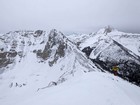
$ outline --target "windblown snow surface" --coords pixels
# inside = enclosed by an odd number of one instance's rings
[[[107,73],[97,72],[91,72],[80,76],[74,77],[63,83],[57,86],[41,89],[35,92],[31,92],[30,90],[25,88],[17,89],[11,88],[13,94],[12,94],[8,97],[0,97],[0,105],[139,105],[140,103],[140,88],[123,80],[116,76]],[[5,91],[1,92],[1,94],[5,93]]]
[[[4,73],[0,74],[0,105],[140,105],[140,87],[139,87],[124,80],[107,72],[103,72],[95,66],[92,62],[88,60],[80,50],[75,46],[67,40],[68,48],[64,57],[58,59],[58,60],[51,68],[48,64],[48,60],[52,60],[51,56],[47,61],[41,62],[32,51],[37,50],[41,47],[43,49],[46,43],[40,44],[39,43],[47,40],[47,36],[46,38],[44,33],[44,36],[40,36],[36,38],[32,41],[34,37],[29,38],[29,42],[35,43],[28,46],[28,41],[26,37],[25,40],[25,45],[24,49],[20,49],[20,45],[16,50],[23,51],[24,57],[20,58],[17,55],[15,62],[12,64],[15,66],[8,66],[13,68],[4,72]],[[52,82],[59,83],[56,85],[48,85]],[[22,38],[18,38],[17,42],[23,39],[25,37],[20,37]],[[57,38],[61,41],[61,37]],[[54,51],[56,47],[54,48],[51,50]],[[20,44],[22,48],[22,44]],[[57,33],[53,34],[54,35]]]

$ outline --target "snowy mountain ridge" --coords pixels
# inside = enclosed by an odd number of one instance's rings
[[[34,86],[35,91],[39,89],[40,88],[45,87],[51,85],[55,85],[63,82],[69,78],[73,77],[73,76],[82,74],[86,72],[95,71],[99,71],[91,61],[87,59],[86,58],[76,46],[60,32],[54,29],[48,34],[45,33],[45,31],[38,30],[34,32],[12,32],[2,36],[1,41],[6,46],[1,46],[2,50],[0,54],[6,56],[1,56],[1,67],[0,69],[2,74],[0,75],[2,79],[0,84],[5,84],[7,88],[27,87]],[[9,56],[10,53],[14,54],[14,56]]]
[[[51,105],[55,105],[59,104],[62,105],[69,104],[75,105],[79,104],[84,105],[87,103],[90,105],[96,104],[111,105],[125,105],[123,104],[132,105],[139,105],[140,101],[139,100],[140,95],[139,90],[140,88],[134,85],[129,83],[118,77],[112,75],[105,71],[105,70],[109,71],[111,69],[112,63],[105,63],[108,61],[113,60],[115,64],[117,59],[120,63],[120,57],[123,63],[118,64],[120,68],[124,68],[123,62],[130,63],[135,63],[134,67],[138,67],[140,63],[139,59],[139,55],[132,50],[129,43],[123,44],[121,43],[129,37],[124,36],[120,36],[112,34],[114,32],[119,32],[114,29],[109,29],[100,31],[96,33],[88,35],[84,34],[77,36],[75,36],[76,38],[70,36],[66,36],[62,33],[54,29],[48,33],[42,30],[32,31],[20,31],[10,32],[6,34],[0,36],[0,93],[0,104],[5,105],[37,105],[39,104],[44,105],[48,104]],[[120,70],[120,74],[124,79],[128,78],[126,74],[132,72],[127,68]],[[132,62],[125,62],[126,58]],[[133,71],[139,71],[139,68],[137,68]],[[110,91],[114,89],[117,93]],[[139,40],[136,43],[139,47]],[[135,37],[131,40],[139,39]],[[117,41],[120,38],[122,42]],[[84,51],[87,55],[83,54]],[[135,89],[134,93],[131,92]],[[132,99],[128,98],[131,97]]]
[[[140,83],[140,34],[131,34],[118,31],[109,27],[106,28],[104,28],[95,33],[91,35],[83,41],[83,39],[80,41],[79,39],[80,44],[78,47],[84,52],[85,52],[88,57],[95,63],[99,64],[102,68],[107,70],[108,71],[112,72],[112,68],[115,64],[116,65],[120,68],[119,73],[120,77],[124,78],[139,85]]]

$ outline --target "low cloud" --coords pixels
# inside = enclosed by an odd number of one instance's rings
[[[1,0],[0,3],[0,32],[2,33],[7,32],[11,30],[34,30],[38,29],[49,30],[53,28],[55,28],[65,33],[69,33],[73,32],[80,33],[89,33],[95,31],[99,30],[98,29],[108,25],[114,26],[113,27],[123,31],[130,32],[140,33],[139,26],[140,28],[140,1],[138,0],[85,0],[34,0]]]

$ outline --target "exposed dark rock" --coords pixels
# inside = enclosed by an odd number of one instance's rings
[[[9,52],[8,55],[8,57],[16,57],[17,53],[16,51],[12,51],[14,52]]]
[[[90,59],[94,62],[93,63],[100,65],[101,68],[110,72],[113,73],[112,68],[113,66],[117,65],[119,67],[118,76],[122,77],[122,78],[134,83],[140,86],[140,57],[135,54],[131,51],[126,48],[117,42],[113,40],[113,41],[107,48],[102,51],[100,51],[99,55],[94,59]],[[90,47],[87,47],[82,50],[88,57],[89,57],[92,50]]]
[[[108,71],[112,73],[113,73],[112,68],[115,64],[116,65],[119,67],[118,76],[122,77],[122,78],[134,83],[140,86],[140,65],[133,61],[129,60],[130,61],[120,60],[120,62],[103,61],[98,59],[94,59],[96,60],[92,60],[93,62],[99,64],[103,69]]]
[[[36,32],[35,30],[34,37],[38,37],[42,35],[43,33],[43,31],[41,30],[37,30]]]
[[[2,68],[8,66],[10,64],[14,61],[12,58],[16,57],[17,53],[16,51],[12,52],[6,52],[0,53],[0,68]]]
[[[88,57],[90,55],[93,49],[91,48],[90,47],[90,46],[86,47],[81,51],[84,52]]]
[[[62,34],[57,32],[55,29],[51,31],[48,37],[48,40],[43,51],[42,50],[38,50],[37,52],[37,56],[43,59],[44,60],[48,60],[48,57],[49,59],[52,55],[53,57],[53,58],[50,62],[49,60],[49,65],[51,66],[56,63],[58,59],[65,56],[65,50],[67,47],[66,41],[65,43],[64,41],[63,37],[64,38]]]
[[[108,27],[105,27],[104,33],[107,34],[113,31],[114,29],[110,26],[106,26]]]
[[[4,50],[4,48],[0,48],[0,51],[3,52]]]

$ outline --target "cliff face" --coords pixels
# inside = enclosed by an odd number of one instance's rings
[[[5,69],[5,71],[8,70],[12,69],[15,65],[19,63],[27,54],[28,52],[32,51],[32,48],[36,45],[44,41],[45,40],[44,36],[45,38],[45,31],[39,30],[35,31],[36,32],[32,31],[20,31],[10,32],[0,36],[0,44],[1,42],[0,49],[0,70],[1,74]]]
[[[95,33],[91,35],[86,39],[84,39],[79,46],[79,47],[93,62],[98,64],[104,69],[108,71],[112,72],[112,67],[116,65],[119,67],[119,71],[118,74],[119,76],[137,84],[138,86],[140,83],[140,54],[139,50],[140,44],[140,35],[138,34],[133,34],[120,32],[114,29],[106,28],[108,29],[104,28],[106,29],[102,29]],[[107,31],[110,30],[109,32]]]
[[[6,84],[9,84],[10,88],[27,87],[31,85],[31,87],[34,86],[36,90],[40,89],[61,83],[74,76],[77,75],[92,71],[100,71],[91,61],[87,59],[83,53],[79,50],[75,44],[71,41],[62,33],[54,29],[49,32],[51,33],[45,33],[47,32],[41,30],[33,31],[22,31],[10,32],[1,36],[0,40],[2,44],[1,43],[0,50],[1,48],[0,57],[0,72],[3,79],[2,80],[6,81]]]

